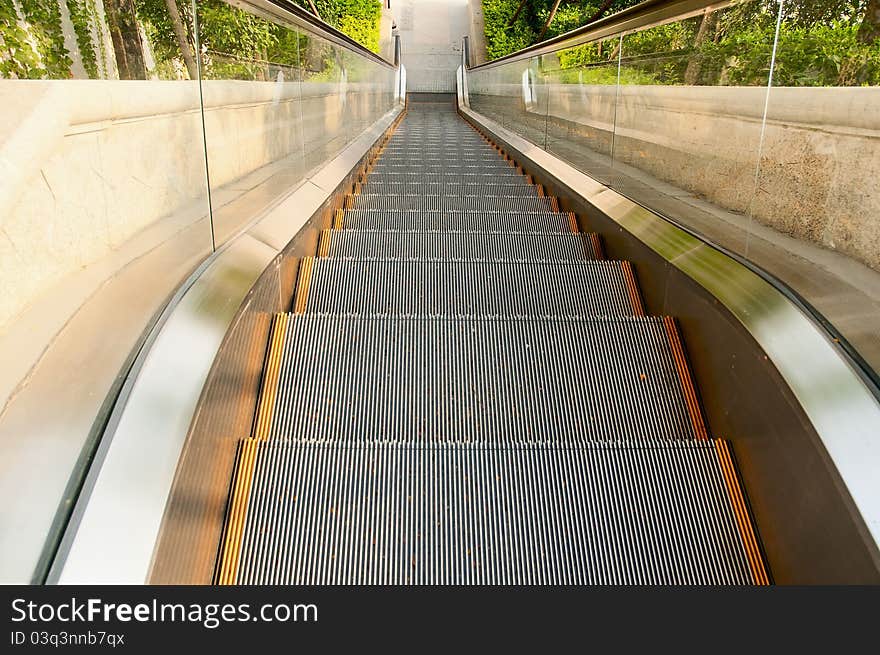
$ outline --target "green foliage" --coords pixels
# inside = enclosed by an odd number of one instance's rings
[[[36,69],[29,71],[29,77],[35,77],[66,78],[70,77],[70,70],[73,63],[64,45],[60,8],[56,0],[20,0],[19,4],[30,29],[30,33],[36,43],[42,70],[40,75],[35,75]]]
[[[278,44],[277,32],[283,28],[243,10],[239,10],[219,0],[203,0],[199,6],[200,38],[205,47],[216,52],[225,53],[240,57],[259,59],[265,57],[269,49]]]
[[[295,32],[218,0],[200,0],[199,5],[199,42],[204,54],[202,61],[202,74],[209,79],[268,79],[274,75],[272,68],[298,66],[297,37]],[[181,48],[164,0],[136,0],[137,15],[147,35],[156,63],[156,73],[163,78],[175,78],[182,57]],[[193,24],[189,3],[178,0],[178,6],[190,50],[195,51]]]
[[[322,20],[333,26],[374,52],[378,52],[379,48],[380,19],[381,15],[381,0],[314,0],[315,5]],[[309,12],[311,9],[308,0],[293,0]]]
[[[353,16],[342,16],[337,26],[344,33],[374,52],[379,52],[379,30],[368,22]]]
[[[199,41],[204,54],[202,61],[203,74],[206,78],[266,80],[274,78],[279,70],[285,70],[288,77],[295,75],[290,69],[298,69],[300,58],[309,58],[309,36],[276,24],[219,0],[200,0],[199,5]],[[379,48],[379,21],[382,6],[378,0],[319,0],[316,3],[323,18],[374,51]],[[157,63],[157,72],[162,78],[176,75],[174,63],[182,57],[176,35],[163,0],[136,0],[138,17],[143,25]],[[316,61],[309,62],[314,71],[332,75],[336,65],[331,50],[323,51]],[[189,3],[178,0],[178,8],[185,26],[190,49],[195,49]]]
[[[279,69],[299,67],[300,53],[307,49],[309,37],[256,16],[220,0],[199,0],[199,42],[203,53],[202,64],[205,77],[237,79],[271,79]],[[65,46],[58,0],[19,0],[21,16],[17,15],[13,0],[0,0],[0,76],[21,78],[66,78],[71,76],[72,59]],[[155,68],[151,73],[163,79],[175,79],[186,75],[180,43],[165,0],[133,0],[136,17],[148,40]],[[322,18],[373,51],[378,51],[381,0],[315,0]],[[82,62],[89,78],[99,77],[98,57],[105,63],[104,26],[99,24],[94,0],[64,0],[69,12]],[[189,0],[176,0],[189,52],[196,53],[192,4]],[[334,70],[338,65],[331,56],[309,62],[315,71]],[[307,0],[296,0],[308,9]],[[93,39],[93,25],[98,37]]]
[[[551,74],[566,83],[603,84],[614,83],[618,71],[607,63],[621,57],[621,82],[627,84],[763,85],[767,83],[776,28],[778,4],[775,0],[756,0],[735,4],[712,15],[706,21],[700,16],[652,28],[623,37],[622,55],[615,40],[586,44],[557,53],[561,72]],[[774,84],[781,86],[843,86],[880,84],[880,38],[870,44],[859,38],[859,27],[864,19],[868,0],[787,0],[777,48]],[[489,58],[497,58],[533,44],[547,16],[549,1],[537,0],[528,3],[515,24],[508,28],[507,23],[519,4],[519,0],[483,0]],[[562,3],[547,37],[575,28],[593,12],[598,2]],[[613,11],[618,11],[632,2],[614,3]]]
[[[84,0],[66,0],[66,5],[68,9],[73,26],[83,65],[90,78],[94,79],[98,78],[97,56],[92,41],[89,8]]]
[[[18,25],[18,17],[13,4],[11,0],[0,0],[0,37],[2,49],[0,59],[0,76],[22,79],[36,79],[42,77],[46,71],[41,67],[39,57],[29,42],[27,32]]]
[[[564,69],[553,75],[552,81],[567,84],[602,85],[614,85],[618,83],[618,69],[616,64],[597,65],[581,68],[572,68]],[[641,70],[622,66],[620,70],[620,83],[635,85],[656,84],[657,80],[654,76]]]
[[[537,41],[552,9],[553,0],[529,0],[523,8],[513,24],[507,25],[519,5],[519,0],[482,0],[487,46],[487,53],[490,59],[495,59],[533,44]],[[550,38],[579,27],[588,22],[604,4],[603,0],[590,0],[586,2],[565,2],[561,3],[544,37]],[[638,3],[640,0],[617,0],[606,10],[606,15],[617,12]]]
[[[103,24],[98,13],[95,0],[86,0],[87,4],[88,12],[91,18],[92,24],[96,26],[98,52],[102,66],[105,71],[108,67],[107,53],[104,39]]]
[[[857,40],[858,24],[849,22],[835,22],[807,27],[792,26],[786,23],[781,26],[774,73],[774,86],[852,86],[880,84],[880,41],[870,45],[861,43]],[[706,56],[725,59],[727,83],[742,85],[766,83],[768,71],[773,31],[757,26],[739,32],[718,44],[711,44],[705,48]]]
[[[484,21],[487,51],[489,59],[495,59],[529,46],[537,40],[537,34],[529,23],[525,12],[521,13],[516,22],[508,28],[507,24],[516,10],[518,3],[514,0],[483,0],[482,4]]]
[[[157,65],[180,56],[180,50],[172,24],[168,14],[168,10],[164,0],[135,0],[135,6],[138,19],[147,35]],[[192,23],[188,8],[184,14],[184,9],[178,1],[181,17],[186,24],[189,39],[192,45]]]

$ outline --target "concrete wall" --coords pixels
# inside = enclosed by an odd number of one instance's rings
[[[190,224],[208,215],[204,141],[197,83],[152,81],[5,81],[0,82],[0,276],[4,291],[0,296],[0,334],[34,299],[65,277],[109,255],[147,228],[167,219]],[[204,83],[205,123],[212,190],[222,199],[224,189],[262,168],[282,163],[290,183],[330,157],[392,107],[392,70],[387,78],[354,83],[209,81]],[[210,250],[211,234],[207,228],[198,235]]]
[[[728,210],[745,213],[781,232],[840,251],[880,271],[880,130],[880,88],[775,88],[770,91],[766,124],[762,120],[767,92],[765,88],[648,86],[596,86],[555,84],[538,86],[539,101],[531,113],[547,113],[547,138],[578,143],[602,155],[610,155],[613,141],[613,159],[632,165]],[[521,86],[513,83],[487,84],[472,80],[471,102],[479,92],[510,97],[510,104],[520,103]]]

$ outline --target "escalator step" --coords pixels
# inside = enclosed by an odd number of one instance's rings
[[[454,164],[458,162],[466,161],[471,164],[488,163],[506,163],[509,168],[515,168],[496,152],[490,150],[483,156],[479,157],[462,153],[437,154],[413,152],[409,153],[395,153],[385,150],[379,159],[391,159],[397,164],[423,163],[428,164],[435,163]]]
[[[424,156],[430,158],[445,158],[458,156],[484,158],[498,157],[499,155],[496,150],[480,139],[473,140],[469,143],[445,143],[437,140],[427,141],[416,137],[407,141],[391,139],[384,149],[384,153],[399,155]],[[458,134],[448,138],[459,140]]]
[[[451,173],[443,171],[433,172],[429,174],[423,172],[411,170],[407,168],[397,172],[371,172],[368,179],[368,183],[378,182],[383,183],[389,182],[412,183],[417,183],[428,177],[431,181],[461,183],[463,176],[460,172]],[[495,174],[477,173],[468,175],[464,181],[470,183],[494,183],[499,185],[510,184],[527,184],[525,176],[510,168],[510,175],[500,176]]]
[[[628,262],[608,261],[527,262],[509,261],[445,261],[355,260],[327,258],[304,258],[297,294],[297,304],[312,313],[417,315],[558,316],[620,316],[640,313],[628,288]]]
[[[432,181],[431,176],[426,174],[421,181],[374,181],[371,176],[361,189],[363,194],[377,194],[395,196],[428,195],[453,196],[505,196],[509,198],[536,197],[538,194],[535,186],[528,184],[524,177],[511,179],[508,183],[502,181],[484,182],[458,181]]]
[[[323,230],[319,244],[319,254],[335,258],[374,259],[457,260],[507,260],[544,261],[602,259],[601,243],[597,234],[549,234],[498,232],[402,231],[376,230],[346,230]]]
[[[405,210],[393,209],[353,209],[345,211],[343,218],[343,227],[351,229],[376,230],[402,230],[425,231],[441,230],[458,231],[497,231],[549,233],[571,233],[570,214],[554,212],[547,210],[537,211],[426,211],[417,209]]]
[[[264,387],[263,395],[270,394],[274,406],[260,433],[268,437],[323,441],[358,442],[371,439],[404,442],[459,441],[463,442],[524,441],[557,444],[578,444],[595,441],[679,439],[702,439],[707,435],[691,381],[663,319],[648,317],[536,320],[531,319],[362,317],[292,314],[286,317],[276,389]]]
[[[556,198],[531,196],[527,197],[515,197],[504,195],[497,196],[481,195],[459,196],[425,195],[419,194],[405,195],[362,194],[348,197],[350,204],[345,208],[408,211],[501,211],[521,212],[526,211],[559,212],[559,207]]]
[[[249,441],[252,486],[240,502],[245,508],[243,520],[227,540],[233,544],[224,577],[241,584],[737,584],[767,583],[751,524],[742,524],[735,505],[740,483],[727,474],[725,443],[714,441],[641,444],[615,443],[559,448],[518,442],[474,444],[431,443],[418,446],[371,442],[346,445],[289,441]]]
[[[522,175],[509,163],[499,158],[497,162],[483,163],[470,163],[466,160],[453,163],[419,161],[412,163],[406,163],[398,162],[392,159],[379,160],[372,166],[371,172],[381,174],[397,174],[401,173],[414,174],[422,174],[429,172],[438,174],[457,175],[461,177],[469,177],[480,174],[490,174],[494,177],[505,176],[518,176]]]

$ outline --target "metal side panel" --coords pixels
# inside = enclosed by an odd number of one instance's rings
[[[238,311],[242,298],[277,254],[274,249],[248,236],[236,239],[186,293],[154,341],[133,383],[123,410],[116,415],[116,424],[111,426],[112,438],[105,439],[84,493],[82,507],[66,552],[62,552],[63,566],[54,581],[63,584],[139,584],[145,581],[181,450],[210,369],[228,327]]]

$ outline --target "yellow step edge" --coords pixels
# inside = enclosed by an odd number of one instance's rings
[[[318,257],[328,257],[330,249],[332,237],[331,230],[322,230],[319,237],[318,250]]]
[[[254,437],[259,440],[266,440],[270,435],[284,349],[285,339],[289,318],[287,314],[278,314],[274,318],[264,370],[264,375],[254,431]]]
[[[601,237],[595,232],[591,232],[589,235],[595,258],[604,260],[605,258],[604,246],[603,246]]]
[[[755,585],[765,586],[770,584],[770,580],[754,527],[736,470],[730,450],[730,444],[725,440],[716,440],[715,447],[725,481],[732,510],[734,514]]]
[[[344,209],[337,209],[335,212],[334,218],[333,229],[339,230],[343,228],[344,216]]]
[[[306,311],[311,275],[314,262],[314,257],[306,257],[301,260],[296,294],[294,306],[294,313],[301,314]]]
[[[241,547],[256,459],[258,440],[246,439],[240,442],[237,455],[237,464],[235,468],[231,498],[229,506],[216,579],[217,585],[231,585],[236,583],[239,564]]]
[[[622,260],[621,265],[627,289],[630,299],[633,311],[636,316],[644,316],[645,314],[640,291],[632,266],[631,262]]]
[[[708,433],[693,382],[676,322],[672,317],[664,316],[663,320],[664,326],[679,376],[685,398],[688,411],[697,439],[708,439]]]

